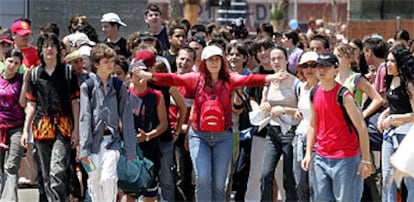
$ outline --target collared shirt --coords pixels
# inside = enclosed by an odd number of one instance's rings
[[[26,98],[30,101],[36,103],[36,107],[35,118],[32,127],[35,140],[55,140],[55,130],[59,130],[62,135],[66,137],[70,137],[72,132],[73,127],[72,100],[79,98],[79,88],[75,71],[72,70],[70,80],[69,82],[65,75],[65,68],[69,68],[64,64],[59,64],[52,73],[51,76],[46,72],[44,66],[40,64],[35,81],[31,75],[29,78],[29,85],[26,94]]]
[[[121,145],[121,140],[123,140],[126,157],[131,158],[136,156],[136,134],[134,130],[132,111],[128,93],[125,85],[121,85],[118,94],[115,88],[114,83],[114,78],[110,76],[107,85],[108,92],[105,93],[104,88],[104,84],[98,75],[91,75],[91,77],[82,84],[80,88],[80,123],[79,127],[80,137],[80,157],[88,156],[92,153],[98,153],[100,148],[100,143],[102,142],[105,128],[108,128],[112,134],[112,141],[105,147],[108,149],[119,150]],[[120,119],[122,123],[122,136],[119,124]],[[92,89],[87,84],[92,82],[93,84]]]

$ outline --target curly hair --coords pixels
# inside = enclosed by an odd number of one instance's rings
[[[397,64],[398,74],[401,80],[401,87],[402,87],[404,91],[402,92],[407,92],[409,96],[411,98],[412,94],[408,91],[407,91],[407,87],[408,83],[413,83],[414,85],[414,57],[410,52],[408,49],[401,45],[398,45],[391,49],[388,53],[393,55],[395,59]],[[385,80],[386,89],[389,90],[393,77],[392,75],[386,75]]]

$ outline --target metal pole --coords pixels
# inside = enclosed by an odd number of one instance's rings
[[[294,18],[292,19],[295,19],[299,21],[298,16],[298,1],[296,0],[294,0]]]
[[[400,16],[398,16],[396,17],[397,23],[397,30],[400,30]]]

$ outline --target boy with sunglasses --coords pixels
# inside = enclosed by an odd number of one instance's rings
[[[313,97],[311,92],[311,118],[307,133],[307,140],[306,153],[302,163],[302,168],[307,172],[311,165],[311,157],[315,143],[317,143],[316,154],[314,155],[312,164],[314,172],[312,178],[313,196],[313,200],[318,201],[360,201],[362,196],[363,184],[363,179],[367,178],[371,173],[371,165],[369,151],[369,140],[366,126],[361,113],[354,101],[353,95],[348,90],[343,94],[342,103],[337,102],[338,93],[341,89],[341,85],[335,81],[335,77],[338,72],[338,60],[336,56],[332,54],[321,54],[317,60],[316,72],[321,84],[315,87]],[[349,130],[345,115],[340,107],[344,107],[346,112],[352,122],[353,127]]]

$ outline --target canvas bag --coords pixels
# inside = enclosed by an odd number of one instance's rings
[[[219,100],[217,96],[213,95],[211,95],[209,100],[203,103],[201,107],[200,114],[200,130],[206,132],[223,132],[224,130],[224,116],[223,107]]]
[[[225,119],[223,106],[220,102],[218,98],[218,96],[213,93],[210,95],[205,91],[203,89],[203,84],[202,79],[203,78],[199,77],[196,88],[198,92],[197,95],[207,97],[207,101],[202,104],[200,109],[200,113],[199,124],[200,131],[207,132],[223,132],[224,130]]]
[[[123,146],[123,144],[120,153],[120,157],[118,161],[117,169],[118,177],[118,187],[126,193],[136,198],[137,198],[148,189],[146,188],[151,185],[154,175],[153,167],[154,165],[152,161],[144,157],[140,148],[139,143],[136,144],[137,155],[134,160],[130,161],[126,158]]]

